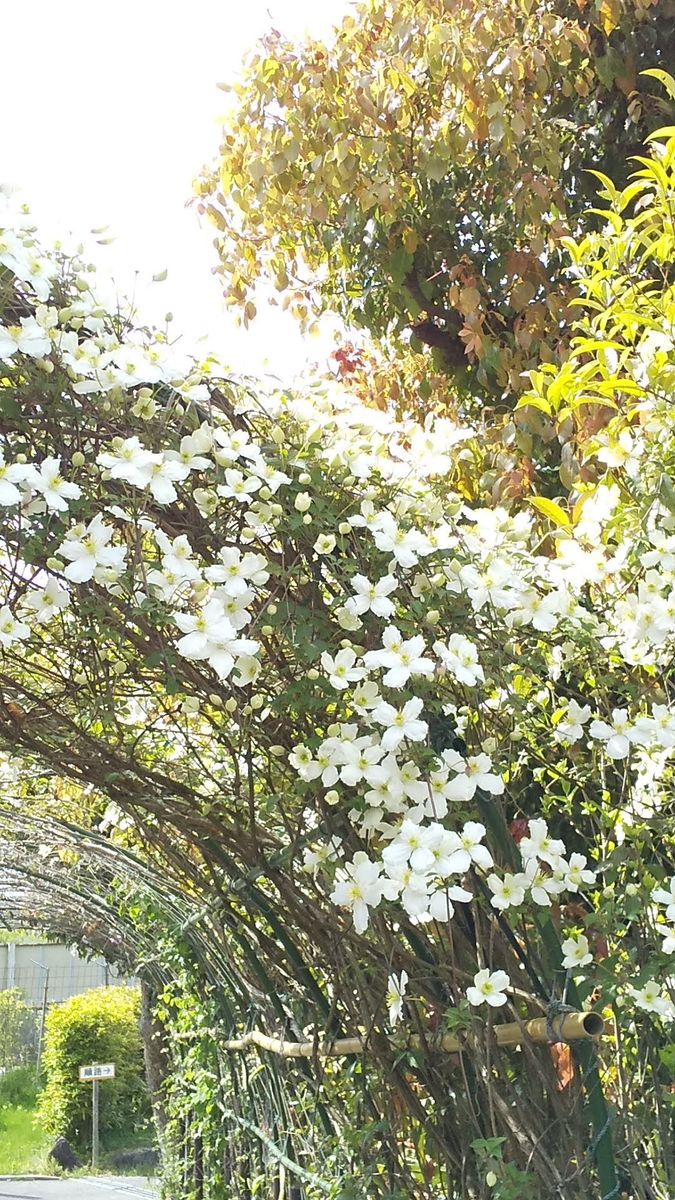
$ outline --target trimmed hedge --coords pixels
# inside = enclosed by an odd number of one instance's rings
[[[151,1106],[144,1075],[143,1047],[140,1029],[140,992],[127,986],[89,990],[51,1009],[47,1017],[43,1061],[46,1082],[38,1100],[38,1114],[46,1130],[55,1136],[63,1135],[81,1151],[91,1146],[91,1084],[79,1082],[79,1066],[97,1062],[115,1062],[116,1078],[100,1083],[100,1134],[103,1147],[107,1135],[131,1132],[151,1119]]]

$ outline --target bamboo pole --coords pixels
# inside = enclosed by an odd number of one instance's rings
[[[536,1018],[526,1021],[493,1026],[492,1034],[497,1044],[506,1047],[514,1047],[529,1041],[535,1044],[545,1044],[555,1040],[569,1042],[598,1040],[604,1030],[604,1021],[598,1014],[591,1012],[568,1012],[554,1018],[550,1025],[546,1018]],[[242,1052],[253,1046],[288,1059],[358,1055],[368,1051],[368,1038],[359,1035],[328,1042],[311,1041],[299,1042],[286,1041],[266,1034],[256,1028],[237,1038],[224,1041],[221,1045],[225,1051]],[[469,1031],[463,1038],[448,1033],[437,1037],[431,1033],[427,1040],[412,1034],[401,1048],[428,1048],[450,1053],[457,1053],[471,1048],[473,1036]]]

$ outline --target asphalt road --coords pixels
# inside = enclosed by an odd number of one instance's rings
[[[54,1180],[0,1180],[0,1200],[157,1200],[158,1190],[154,1189],[152,1181],[139,1177],[99,1177],[89,1179],[85,1178]]]

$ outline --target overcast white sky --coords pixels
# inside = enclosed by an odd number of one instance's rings
[[[175,314],[174,330],[184,332],[187,346],[202,334],[230,366],[257,375],[264,367],[286,378],[326,351],[329,340],[303,342],[292,319],[270,309],[248,335],[236,330],[223,309],[218,282],[211,274],[214,257],[208,229],[200,229],[195,210],[185,208],[195,174],[218,151],[218,116],[227,100],[215,84],[234,78],[248,49],[272,25],[293,36],[327,34],[350,7],[349,0],[118,0],[105,4],[84,0],[20,0],[0,0],[4,55],[0,81],[0,181],[18,185],[38,219],[50,234],[67,228],[84,238],[91,229],[108,224],[115,244],[97,250],[97,256],[127,295],[134,290],[135,269],[141,273],[135,292],[143,318],[160,321],[168,309]],[[147,285],[151,275],[169,269],[165,283]]]

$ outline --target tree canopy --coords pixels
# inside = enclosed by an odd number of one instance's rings
[[[577,229],[580,216],[594,198],[590,165],[625,183],[626,160],[671,105],[639,72],[672,61],[675,44],[675,16],[671,0],[504,0],[496,6],[477,0],[370,0],[356,7],[331,40],[294,44],[273,30],[251,58],[241,81],[233,85],[230,115],[224,124],[219,162],[199,182],[200,207],[214,223],[226,298],[247,323],[254,317],[258,284],[270,285],[306,328],[327,308],[379,338],[410,336],[413,349],[432,348],[435,366],[451,374],[461,392],[477,385],[507,400],[523,388],[523,371],[540,361],[557,361],[566,344],[573,284],[563,269],[560,239]]]

